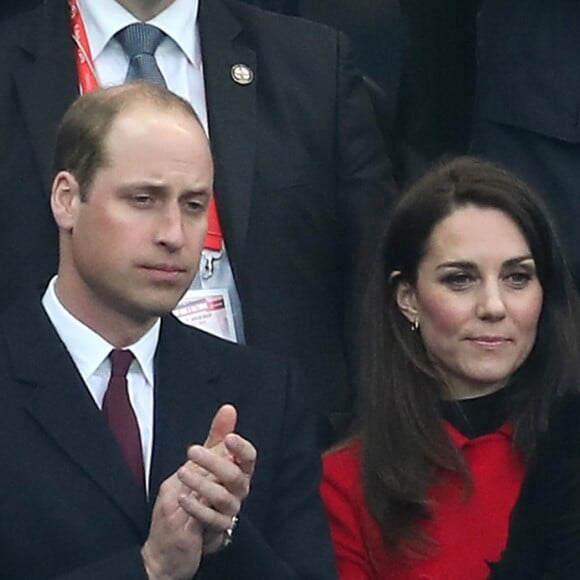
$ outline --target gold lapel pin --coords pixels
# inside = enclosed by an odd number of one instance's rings
[[[232,80],[236,83],[240,85],[248,85],[252,83],[254,78],[254,74],[251,68],[245,64],[240,63],[232,66],[231,69],[231,74]]]

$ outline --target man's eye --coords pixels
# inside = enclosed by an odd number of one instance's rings
[[[204,211],[206,205],[199,201],[192,200],[185,203],[186,210],[191,213],[198,213]]]
[[[149,204],[153,203],[153,198],[149,195],[143,194],[133,195],[132,199],[135,204],[142,206],[151,205]]]

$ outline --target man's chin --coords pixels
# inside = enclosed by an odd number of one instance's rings
[[[154,319],[160,318],[169,314],[173,311],[178,302],[178,298],[172,299],[152,301],[133,306],[131,310],[134,319],[141,323],[147,323]]]

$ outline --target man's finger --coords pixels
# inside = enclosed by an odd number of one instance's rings
[[[220,407],[216,413],[212,421],[208,435],[203,446],[209,449],[221,443],[228,434],[234,432],[237,420],[237,411],[233,405],[226,404]]]
[[[204,469],[212,476],[212,480],[217,482],[240,499],[243,500],[248,494],[251,475],[245,473],[234,457],[225,458],[218,455],[209,450],[199,446],[193,446],[188,452],[188,456],[191,462],[178,471],[178,475],[181,481],[189,486],[194,484],[189,478],[188,472],[193,477],[199,474],[199,467]],[[253,464],[251,469],[253,472]]]
[[[248,441],[236,434],[231,434],[226,437],[224,441],[225,447],[232,456],[235,462],[240,468],[244,474],[251,477],[253,474],[257,457],[257,453],[255,447]]]

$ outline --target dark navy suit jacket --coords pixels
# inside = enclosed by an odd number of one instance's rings
[[[154,441],[151,467],[149,503],[136,484],[104,419],[90,395],[70,357],[37,299],[9,309],[0,317],[0,466],[0,566],[2,578],[34,580],[53,578],[89,580],[146,578],[139,551],[148,534],[152,507],[161,483],[183,463],[188,445],[204,442],[213,415],[222,403],[231,402],[239,411],[238,432],[257,446],[258,459],[249,497],[244,501],[233,544],[221,553],[203,560],[199,579],[330,579],[335,577],[333,557],[325,518],[318,494],[320,470],[311,415],[304,408],[305,397],[291,367],[281,359],[229,343],[184,326],[172,317],[163,318],[155,365]]]

